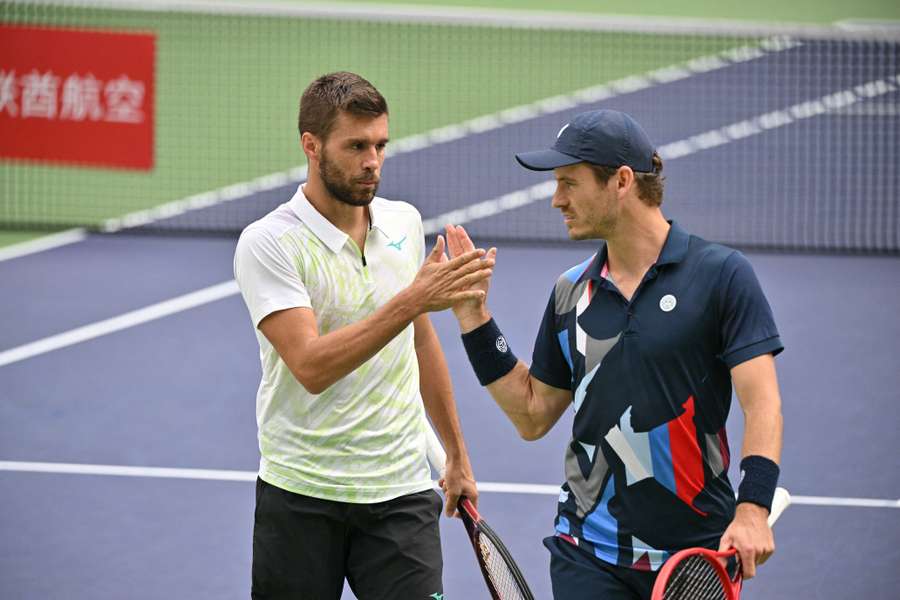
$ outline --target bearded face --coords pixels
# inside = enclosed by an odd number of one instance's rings
[[[376,193],[380,177],[374,168],[363,168],[357,173],[349,172],[349,169],[344,169],[336,160],[332,160],[323,147],[319,165],[319,173],[325,187],[331,196],[344,203],[354,206],[366,206],[371,203]]]

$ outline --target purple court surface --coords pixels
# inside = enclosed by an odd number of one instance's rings
[[[111,235],[92,234],[82,241],[0,262],[0,599],[225,599],[249,597],[254,472],[258,461],[254,402],[260,372],[257,347],[247,312],[232,282],[233,237],[162,236],[130,232]],[[797,500],[776,525],[777,553],[744,588],[746,599],[887,598],[900,586],[900,468],[897,437],[900,426],[900,256],[747,252],[774,309],[786,350],[777,359],[786,422],[781,481]],[[570,114],[600,105],[630,110],[660,144],[667,144],[810,98],[766,95],[762,106],[746,106],[744,87],[756,78],[749,63],[565,111],[524,128],[514,124],[392,157],[386,164],[381,196],[411,200],[426,218],[532,186],[550,177],[517,168],[511,152],[545,146]],[[551,598],[547,554],[540,541],[552,532],[558,486],[563,482],[563,449],[569,438],[570,413],[540,442],[524,442],[476,381],[464,355],[452,314],[433,315],[451,371],[465,436],[482,490],[480,509],[512,550],[539,599]],[[716,211],[744,224],[752,217],[736,192],[764,181],[767,137],[797,128],[819,127],[824,149],[841,128],[838,115],[828,113],[678,159],[669,166],[665,214],[703,235]],[[556,277],[594,252],[589,244],[527,244],[501,242],[489,303],[515,352],[528,362],[539,320]],[[460,522],[442,519],[446,599],[488,598]],[[534,224],[538,237],[559,237],[563,231],[558,214],[543,200],[467,224],[479,243],[490,245],[506,236],[511,218]],[[188,229],[227,207],[227,218],[246,224],[289,198],[295,184],[172,218]],[[727,77],[733,99],[691,118],[662,120],[653,114],[656,105],[691,106],[712,77]],[[778,245],[778,227],[790,234],[816,215],[784,209],[746,232],[748,246]],[[750,155],[762,171],[733,172],[734,194],[703,182],[710,169],[732,169]],[[410,199],[413,179],[438,170],[457,182]],[[847,71],[847,80],[811,93],[817,98],[886,74]],[[896,163],[882,153],[859,177],[896,176]],[[799,153],[770,167],[781,173],[806,173],[811,163]],[[740,453],[741,415],[735,403],[729,424],[732,455]],[[822,150],[814,164],[824,174],[839,166],[843,155]],[[831,198],[795,198],[799,206],[841,211]],[[805,60],[802,47],[773,60]],[[899,215],[896,198],[881,217],[891,220]],[[847,231],[869,227],[847,217]],[[877,126],[897,127],[896,114]],[[505,492],[498,483],[523,484]],[[878,226],[873,236],[898,229]],[[814,194],[815,188],[790,191]]]

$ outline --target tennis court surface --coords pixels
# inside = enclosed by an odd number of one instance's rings
[[[573,114],[593,108],[625,109],[643,123],[662,153],[668,178],[664,213],[700,235],[746,249],[772,305],[787,350],[777,360],[786,419],[781,481],[796,498],[776,527],[777,553],[744,588],[746,598],[815,598],[882,597],[900,584],[900,464],[897,460],[900,263],[900,41],[896,33],[814,29],[702,33],[602,27],[591,22],[564,28],[299,18],[114,11],[83,8],[22,10],[3,5],[4,23],[156,31],[156,152],[154,169],[143,172],[3,159],[2,227],[69,227],[61,244],[43,249],[0,248],[0,369],[0,598],[247,598],[255,471],[258,458],[254,402],[259,373],[256,342],[230,270],[236,231],[289,198],[306,173],[292,138],[296,95],[319,68],[357,68],[381,87],[392,106],[392,147],[378,195],[414,202],[432,234],[447,222],[464,223],[477,241],[500,249],[489,303],[518,355],[528,359],[547,296],[558,274],[592,253],[592,245],[567,243],[559,215],[549,206],[550,178],[518,168],[512,152],[542,147]],[[451,314],[433,315],[453,377],[460,415],[481,492],[480,510],[512,550],[538,598],[550,598],[548,558],[540,540],[551,533],[571,413],[540,442],[524,443],[471,374]],[[461,525],[444,518],[445,598],[487,597]],[[359,46],[333,44],[318,63],[298,58],[297,31],[322,39],[356,39]],[[421,61],[393,70],[366,55],[366,43],[377,43],[390,58],[407,62],[414,43]],[[734,410],[729,425],[732,453],[740,448],[741,416]],[[206,44],[223,30],[234,34],[217,55]],[[237,57],[229,79],[217,76],[231,56]],[[258,87],[223,93],[248,77]],[[564,68],[553,63],[554,53],[573,55]]]

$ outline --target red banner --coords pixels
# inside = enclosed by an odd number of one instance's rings
[[[0,157],[72,164],[148,170],[154,167],[154,105],[155,35],[105,31],[26,27],[0,25]]]

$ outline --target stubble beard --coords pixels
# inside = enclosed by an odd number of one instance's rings
[[[570,240],[574,241],[578,241],[598,239],[608,239],[616,229],[618,222],[618,214],[610,212],[609,208],[603,215],[591,214],[592,218],[585,229],[583,219],[576,219],[576,226],[579,220],[582,220],[582,227],[575,229],[568,227],[568,235]]]
[[[319,172],[324,186],[331,196],[339,201],[352,206],[368,206],[374,198],[377,191],[377,182],[372,188],[363,190],[354,190],[353,184],[342,170],[329,160],[327,156],[323,151],[319,167]]]

